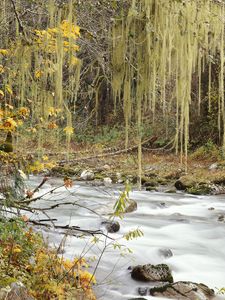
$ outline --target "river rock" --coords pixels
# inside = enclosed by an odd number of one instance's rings
[[[195,181],[194,181],[193,177],[189,176],[184,176],[180,177],[175,183],[175,186],[177,190],[186,190],[186,189],[191,187],[195,185]]]
[[[137,210],[137,202],[133,200],[129,200],[129,203],[127,207],[126,207],[124,212],[126,213],[130,213],[136,210]]]
[[[103,180],[104,185],[107,186],[111,186],[112,184],[112,179],[109,177],[105,177]]]
[[[103,167],[104,172],[105,171],[108,171],[112,168],[107,164],[106,163]]]
[[[214,291],[205,285],[200,283],[201,284],[190,282],[181,281],[177,282],[164,285],[160,287],[149,288],[151,289],[149,291],[151,296],[164,297],[173,299],[186,300],[197,300],[195,299],[202,300],[208,300],[213,299],[214,295]]]
[[[30,296],[27,290],[24,285],[20,282],[12,282],[11,285],[1,289],[0,292],[0,300],[36,300],[31,296]]]
[[[120,225],[118,221],[103,221],[101,224],[105,225],[106,230],[110,233],[114,233],[119,231],[120,229]]]
[[[148,288],[146,287],[139,287],[138,290],[139,295],[144,296],[146,296],[148,292]]]
[[[218,163],[214,163],[209,166],[209,170],[214,171],[212,170],[217,170],[218,168]]]
[[[171,250],[172,249],[163,248],[158,250],[159,255],[165,258],[169,258],[173,256],[173,254]]]
[[[216,190],[215,185],[213,185],[208,181],[197,181],[193,176],[187,175],[186,176],[182,176],[180,179],[175,182],[175,186],[177,190],[183,190],[187,192],[188,193],[198,195],[215,194],[219,193]],[[214,191],[215,189],[215,193]]]
[[[225,220],[225,215],[219,215],[218,218],[219,223],[220,222],[224,222]]]
[[[153,264],[147,264],[145,265],[139,265],[134,267],[131,272],[131,277],[136,280],[141,281],[150,281],[154,282],[157,281],[164,282],[168,282],[172,283],[173,281],[173,279],[170,268],[165,264],[151,265]]]
[[[94,172],[90,170],[85,170],[81,173],[80,177],[81,179],[86,181],[93,180],[94,178]]]

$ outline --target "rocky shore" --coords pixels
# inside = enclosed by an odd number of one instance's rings
[[[215,195],[225,193],[225,161],[218,162],[206,161],[191,161],[188,166],[188,170],[186,173],[184,167],[179,162],[178,158],[174,156],[158,156],[154,155],[151,159],[143,162],[143,174],[141,180],[142,188],[148,191],[163,191],[169,193],[174,193],[178,191],[198,195]],[[113,159],[95,160],[90,160],[74,165],[55,166],[49,173],[50,176],[69,176],[76,180],[92,182],[92,184],[109,186],[116,183],[123,184],[128,181],[134,186],[137,184],[138,180],[136,173],[137,166],[122,156]]]

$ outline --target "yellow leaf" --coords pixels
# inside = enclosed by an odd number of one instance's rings
[[[6,107],[7,107],[11,110],[13,110],[14,107],[11,105],[6,103],[5,106]]]
[[[47,161],[49,159],[47,155],[43,155],[45,156],[42,156],[43,161]]]
[[[55,115],[55,111],[54,107],[50,107],[49,106],[48,111],[49,116],[54,116]]]
[[[29,115],[30,111],[27,107],[21,107],[20,109],[19,107],[18,113],[20,116],[27,117]]]
[[[12,89],[10,85],[6,84],[5,87],[7,92],[11,95],[13,94],[13,93]]]
[[[1,89],[0,92],[0,96],[4,97],[4,93]]]
[[[77,57],[73,56],[72,57],[70,63],[72,65],[77,65],[79,61],[79,59]]]
[[[0,49],[0,54],[4,55],[2,56],[7,56],[8,54],[8,50],[4,49]]]
[[[18,120],[17,123],[18,126],[22,126],[23,125],[23,121],[22,120]]]
[[[4,111],[0,109],[0,121],[2,119],[4,115]]]
[[[74,132],[74,128],[69,126],[66,127],[62,130],[68,135],[72,135]]]
[[[16,246],[16,247],[12,249],[13,254],[14,253],[19,253],[23,251],[21,249],[20,246]]]
[[[3,66],[0,64],[0,74],[4,73],[5,70]]]
[[[35,78],[39,79],[40,78],[42,77],[43,73],[44,72],[40,70],[36,70],[35,73]]]
[[[3,124],[3,127],[9,129],[14,130],[17,126],[17,125],[16,121],[11,118],[7,118]]]

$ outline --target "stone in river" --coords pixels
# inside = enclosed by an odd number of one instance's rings
[[[161,297],[172,298],[170,299],[189,300],[208,300],[213,299],[215,295],[213,290],[201,283],[200,284],[192,282],[187,281],[181,281],[173,283],[172,283],[159,287],[150,288],[149,292],[151,296]]]
[[[141,281],[147,281],[154,282],[158,281],[163,282],[168,282],[172,283],[173,281],[173,279],[170,268],[165,264],[151,265],[153,264],[147,264],[145,265],[139,265],[134,267],[131,272],[131,277],[136,280]]]

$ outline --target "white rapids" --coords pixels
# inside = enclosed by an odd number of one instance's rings
[[[77,238],[73,236],[67,238],[64,256],[71,258],[75,256],[85,255],[85,257],[90,258],[91,269],[92,273],[98,263],[95,275],[97,280],[95,290],[98,300],[119,300],[138,297],[137,287],[146,287],[150,284],[137,282],[132,279],[128,267],[140,264],[151,264],[165,263],[170,266],[175,281],[183,280],[206,284],[217,292],[220,288],[225,287],[225,222],[218,222],[218,216],[225,213],[225,195],[215,196],[193,196],[180,193],[174,194],[140,191],[133,190],[129,197],[137,202],[138,207],[136,211],[125,215],[123,219],[119,220],[121,227],[120,232],[108,235],[114,239],[118,239],[118,243],[132,250],[132,253],[123,253],[122,249],[113,249],[110,238],[100,237],[102,242],[95,244],[91,243],[92,237]],[[68,190],[62,187],[44,198],[34,203],[33,206],[42,208],[58,203],[72,202],[76,205],[63,205],[47,213],[50,217],[58,219],[57,224],[79,226],[83,229],[104,229],[100,223],[105,217],[103,213],[111,210],[123,187],[119,186],[114,186],[110,188],[96,187],[78,182]],[[145,233],[143,237],[128,241],[122,238],[125,233],[136,228],[141,229]],[[43,194],[55,186],[62,184],[62,179],[51,179],[40,189],[39,194]],[[49,242],[58,246],[63,236],[56,231],[46,231]],[[35,187],[40,182],[40,177],[31,177],[28,184]],[[164,257],[159,250],[170,249],[174,254],[170,257]],[[41,214],[31,216],[34,219],[47,218]],[[103,253],[100,262],[98,260],[106,244],[108,245]],[[156,297],[144,296],[145,299],[161,299]],[[102,215],[96,215],[91,210],[95,211]],[[216,299],[225,299],[222,295]],[[87,206],[90,210],[83,208]]]

